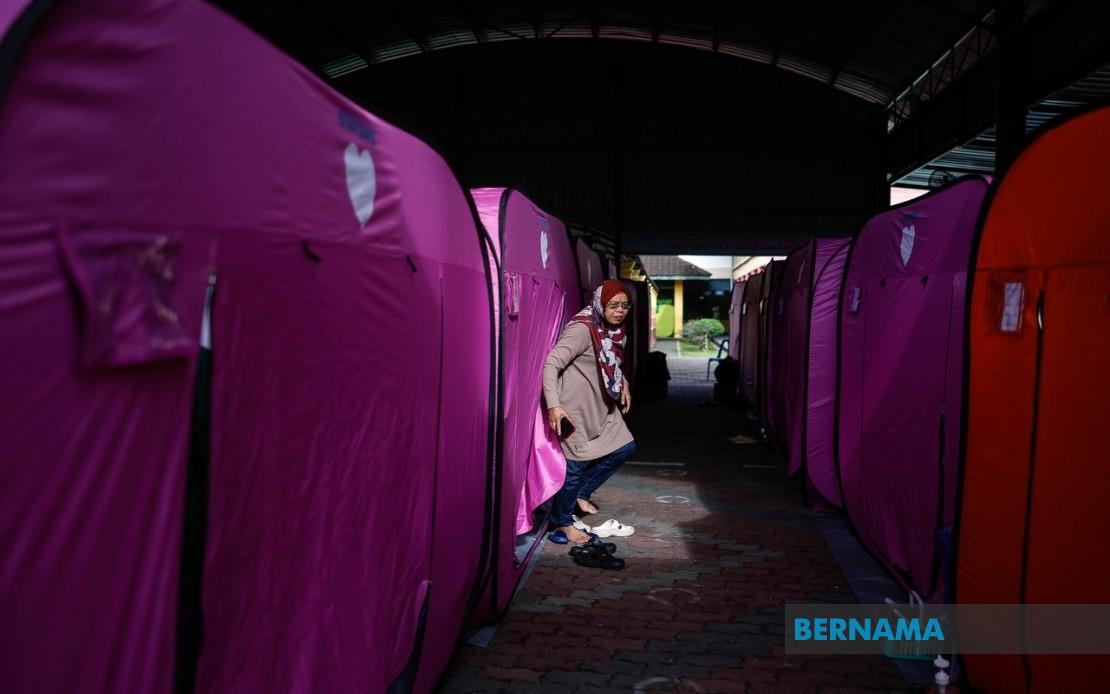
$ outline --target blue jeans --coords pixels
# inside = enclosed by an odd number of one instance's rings
[[[636,449],[636,445],[634,441],[605,456],[591,461],[566,460],[567,464],[566,478],[563,486],[553,499],[550,520],[551,524],[557,527],[569,526],[573,524],[571,516],[574,512],[577,499],[589,500],[591,495],[595,491],[606,481],[632,456]]]

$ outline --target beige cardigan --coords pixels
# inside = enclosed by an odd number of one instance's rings
[[[633,436],[625,424],[619,408],[615,403],[611,405],[602,394],[597,363],[589,328],[582,323],[572,322],[564,330],[561,338],[546,358],[543,371],[543,390],[547,408],[562,407],[577,430],[560,443],[567,458],[583,461],[598,459],[633,441]]]

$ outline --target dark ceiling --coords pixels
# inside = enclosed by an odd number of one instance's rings
[[[874,104],[886,106],[961,38],[989,15],[994,3],[981,0],[869,0],[753,2],[706,0],[691,2],[485,2],[469,0],[430,2],[276,2],[265,0],[240,0],[224,4],[320,74],[334,77],[400,59],[451,48],[508,41],[555,41],[563,39],[623,40],[670,45],[722,55],[797,74]]]
[[[752,2],[483,2],[476,0],[392,3],[293,0],[232,0],[219,3],[355,101],[417,134],[442,151],[465,185],[519,185],[542,205],[574,224],[615,233],[624,250],[662,253],[779,250],[805,235],[854,233],[870,214],[888,205],[889,182],[981,133],[997,91],[995,71],[981,78],[1002,34],[995,18],[999,6],[1020,24],[1068,5],[1087,6],[1087,20],[1066,17],[1056,28],[1073,29],[1104,15],[1106,3],[1038,0],[888,0]],[[977,88],[975,119],[961,120],[970,110],[948,94],[966,83]],[[945,131],[930,139],[929,110],[950,113]],[[1087,30],[1089,44],[1108,42],[1096,28]]]

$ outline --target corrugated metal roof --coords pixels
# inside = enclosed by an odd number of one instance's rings
[[[549,1],[513,4],[472,0],[467,2],[349,3],[330,5],[315,10],[328,26],[353,28],[341,34],[352,40],[350,56],[334,53],[318,67],[329,78],[343,76],[368,66],[432,51],[490,41],[602,38],[663,43],[762,63],[824,84],[868,102],[886,105],[915,80],[931,79],[925,71],[991,10],[992,0],[951,0],[942,4],[915,0],[846,0],[836,3],[816,3],[800,0],[786,0],[776,3],[727,3],[711,0],[646,5]],[[1049,0],[1033,0],[1038,7]],[[356,36],[359,27],[369,28]]]
[[[995,152],[996,130],[991,126],[969,141],[951,149],[933,160],[898,179],[893,185],[926,188],[936,188],[952,178],[967,174],[993,175],[995,171]],[[1105,65],[1087,76],[1039,102],[1028,110],[1026,115],[1025,130],[1029,133],[1062,116],[1093,104],[1110,103],[1110,65]]]

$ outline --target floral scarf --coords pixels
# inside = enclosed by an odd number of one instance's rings
[[[623,325],[613,328],[606,323],[601,302],[602,287],[598,286],[595,290],[591,304],[574,316],[571,322],[582,323],[589,327],[597,360],[601,384],[603,393],[614,402],[619,403],[623,388],[624,378],[621,367],[626,339]]]

